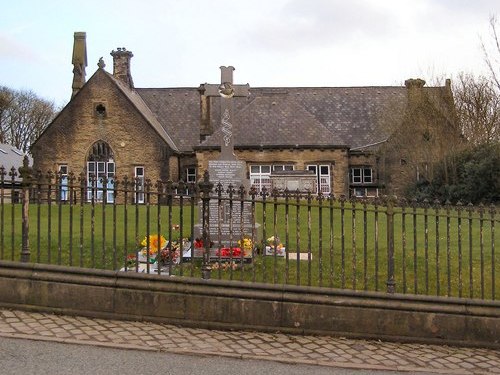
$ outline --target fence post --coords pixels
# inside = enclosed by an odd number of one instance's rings
[[[204,248],[203,253],[201,270],[203,279],[210,279],[211,275],[210,256],[211,241],[209,233],[209,220],[210,216],[209,211],[210,198],[210,194],[214,185],[209,179],[209,174],[207,169],[204,173],[203,180],[199,183],[199,187],[201,192],[202,206],[202,235]]]
[[[387,218],[387,278],[387,293],[393,294],[395,291],[394,264],[394,197],[389,196],[387,200],[387,208],[386,212]]]
[[[23,161],[23,166],[19,168],[19,172],[22,179],[21,183],[22,191],[22,241],[21,258],[21,262],[30,262],[29,234],[29,192],[31,185],[31,181],[32,169],[29,165],[28,157],[25,154]]]

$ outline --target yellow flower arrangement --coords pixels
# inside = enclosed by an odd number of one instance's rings
[[[156,254],[157,252],[165,247],[167,243],[167,240],[161,235],[155,234],[157,235],[150,235],[149,238],[149,250],[150,254]],[[141,243],[141,247],[147,248],[148,242],[148,237],[146,236]]]
[[[238,246],[244,250],[249,250],[250,252],[253,248],[253,244],[251,239],[247,237],[242,239],[244,240],[243,241],[241,240],[238,241]]]

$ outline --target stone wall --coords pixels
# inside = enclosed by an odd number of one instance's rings
[[[34,168],[45,172],[49,170],[57,171],[60,164],[68,165],[69,170],[78,175],[86,168],[86,159],[89,151],[95,142],[101,140],[107,142],[113,151],[117,175],[134,177],[134,166],[145,166],[147,177],[153,181],[170,176],[169,163],[165,161],[169,151],[165,143],[106,74],[103,70],[98,70],[92,78],[93,84],[87,85],[79,91],[70,104],[60,114],[33,147]],[[102,118],[95,113],[98,105],[104,106],[106,111]]]
[[[214,329],[230,329],[308,334],[338,335],[346,337],[489,347],[500,348],[500,302],[450,298],[444,298],[376,293],[318,288],[182,278],[171,278],[164,276],[65,267],[59,266],[0,261],[0,306],[9,308],[24,309],[85,316],[161,322]]]
[[[347,179],[349,162],[347,149],[264,149],[260,150],[256,149],[249,149],[247,150],[235,150],[235,154],[238,159],[246,162],[248,166],[252,164],[293,164],[296,170],[304,170],[308,164],[330,164],[331,184],[333,192],[336,196],[347,194],[348,183]],[[198,162],[198,166],[199,176],[202,176],[208,165],[208,161],[216,159],[220,156],[218,151],[198,151],[196,155]]]

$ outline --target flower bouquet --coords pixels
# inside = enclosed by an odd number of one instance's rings
[[[244,249],[245,255],[252,252],[253,250],[253,244],[252,239],[248,237],[244,237],[243,239],[238,241],[238,245],[242,248]]]
[[[245,257],[252,255],[253,249],[253,243],[251,238],[245,237],[237,242],[238,246],[229,248],[230,247],[225,247],[220,249],[216,251],[216,256],[225,257],[229,257],[238,258],[242,256]]]
[[[164,266],[170,264],[178,264],[180,261],[180,241],[173,241],[167,244],[163,249],[159,251],[157,255],[155,260],[159,266]],[[187,242],[183,239],[184,243]]]
[[[165,248],[167,244],[167,241],[164,236],[156,234],[155,235],[151,235],[145,237],[140,244],[143,247],[140,251],[140,255],[146,260],[149,254],[149,260],[153,263],[155,260],[159,251]],[[148,247],[149,244],[149,249]]]
[[[216,256],[225,257],[241,257],[242,251],[242,249],[238,247],[233,247],[231,248],[225,247],[218,250],[216,252]]]
[[[265,255],[272,255],[276,254],[278,256],[285,256],[285,248],[281,242],[279,238],[279,237],[272,236],[268,238],[267,238],[266,242]]]
[[[126,260],[126,268],[129,269],[135,268],[137,260],[137,258],[136,254],[128,254]]]

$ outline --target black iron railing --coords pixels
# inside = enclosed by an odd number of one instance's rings
[[[500,300],[499,267],[496,252],[500,243],[495,232],[500,216],[496,206],[451,205],[440,202],[409,202],[391,197],[382,199],[364,200],[289,191],[273,191],[214,186],[207,176],[197,184],[142,181],[126,178],[114,178],[34,173],[26,165],[19,172],[0,169],[0,258],[63,265],[171,275],[321,287]]]

